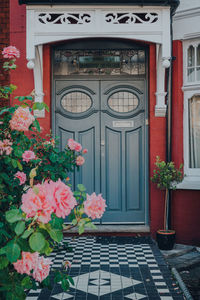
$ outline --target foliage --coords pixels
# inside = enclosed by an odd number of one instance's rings
[[[33,110],[49,109],[44,103],[35,104],[31,95],[17,97],[19,105],[2,108],[0,112],[0,299],[25,299],[27,290],[36,288],[36,282],[41,286],[50,288],[51,284],[49,274],[50,262],[46,257],[55,249],[59,250],[61,248],[68,250],[68,245],[59,245],[63,238],[63,229],[67,230],[73,227],[77,226],[80,235],[84,232],[85,227],[95,227],[84,209],[84,203],[88,201],[85,187],[79,183],[76,191],[72,192],[69,182],[69,174],[79,167],[76,162],[77,157],[82,155],[82,146],[74,141],[79,147],[79,151],[74,150],[67,146],[64,151],[60,151],[58,141],[50,135],[45,139],[41,137],[41,130],[39,122],[33,116]],[[61,282],[62,290],[68,290],[73,281],[66,271],[69,263],[63,261],[63,270],[54,270],[54,282]],[[7,91],[7,87],[0,87],[0,97],[10,95],[15,87],[11,85],[11,90]],[[17,122],[19,107],[23,108],[28,119],[22,115],[20,120],[23,124]],[[3,65],[6,70],[15,69],[14,60]],[[61,213],[69,218],[71,224],[67,226],[64,223],[64,217],[60,217]],[[52,193],[47,194],[43,193],[45,186],[52,187]],[[29,201],[27,206],[31,214],[25,213],[24,201]],[[44,222],[42,218],[48,212],[50,216],[50,220]],[[101,216],[105,209],[105,205],[102,201]],[[25,130],[29,120],[31,125]],[[14,130],[13,126],[17,126],[18,130]],[[65,205],[69,205],[68,210]]]
[[[162,190],[169,189],[176,189],[176,184],[182,181],[183,177],[182,171],[183,165],[181,164],[179,168],[176,168],[173,161],[169,162],[161,161],[160,157],[158,156],[157,155],[155,164],[156,168],[153,171],[153,175],[151,178],[152,182],[156,183],[157,184],[157,188]]]
[[[183,165],[181,164],[179,168],[176,168],[174,162],[169,162],[161,161],[160,157],[158,156],[157,155],[155,164],[156,168],[153,171],[153,175],[151,178],[152,182],[154,182],[157,186],[157,188],[161,190],[165,190],[164,203],[164,220],[163,222],[164,230],[168,230],[169,225],[168,224],[168,211],[169,213],[168,200],[169,190],[175,190],[176,188],[177,183],[181,182],[183,179],[183,175],[182,171]]]

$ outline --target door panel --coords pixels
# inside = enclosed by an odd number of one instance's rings
[[[61,136],[61,149],[62,151],[65,147],[69,138],[72,138],[81,143],[83,147],[88,149],[88,153],[84,155],[85,159],[85,164],[77,171],[72,175],[72,188],[75,189],[78,183],[82,183],[86,186],[88,193],[96,192],[100,194],[100,182],[99,178],[100,168],[100,135],[99,112],[97,109],[99,105],[99,82],[93,82],[79,81],[77,86],[74,81],[59,81],[57,84],[56,111],[56,135]],[[67,111],[64,111],[60,104],[64,96],[74,90],[81,92],[87,91],[87,94],[91,97],[92,101],[92,106],[89,111],[87,111],[84,113],[78,113],[74,114]],[[60,94],[60,90],[62,91]]]
[[[57,80],[55,84],[56,88],[56,135],[60,136],[61,142],[61,150],[65,147],[69,138],[72,138],[81,143],[83,147],[88,149],[88,152],[85,156],[85,164],[72,177],[73,190],[78,183],[83,183],[86,187],[89,194],[96,192],[97,194],[101,193],[106,200],[107,208],[102,220],[103,223],[145,223],[145,148],[145,106],[144,101],[145,83],[143,80],[137,81],[123,81],[83,80],[79,81],[61,80]],[[90,101],[92,106],[88,105],[85,110],[80,102]],[[76,105],[82,106],[77,108]]]
[[[117,222],[124,223],[144,222],[145,216],[145,206],[144,191],[145,183],[144,168],[145,164],[144,145],[144,141],[145,137],[144,132],[145,119],[143,94],[144,90],[144,84],[140,83],[140,89],[135,89],[131,82],[125,83],[107,82],[101,82],[101,102],[103,108],[101,112],[101,141],[103,141],[103,147],[101,147],[101,164],[102,176],[101,185],[103,196],[106,200],[108,208],[101,221],[108,223],[113,223]],[[132,101],[131,92],[138,100],[138,106],[131,110],[127,106],[127,101]],[[112,103],[113,107],[109,109],[110,97],[116,101]],[[119,98],[117,94],[119,92]]]
[[[121,133],[113,130],[109,128],[105,128],[105,145],[106,145],[105,152],[105,164],[104,168],[105,168],[102,180],[102,184],[105,183],[105,199],[109,199],[109,202],[107,202],[108,209],[111,211],[121,211],[122,207],[121,206],[122,193],[121,180],[122,167],[121,160]],[[102,162],[104,161],[104,157],[103,150],[102,148]],[[102,135],[102,142],[104,137]],[[115,189],[112,188],[115,187]]]

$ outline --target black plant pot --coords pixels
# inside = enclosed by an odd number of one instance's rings
[[[176,235],[174,230],[158,230],[156,234],[156,238],[159,249],[164,250],[172,250],[174,246],[175,242],[175,237]]]

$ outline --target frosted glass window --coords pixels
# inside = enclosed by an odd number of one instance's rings
[[[200,168],[200,95],[196,95],[189,99],[189,167],[192,168]]]
[[[86,94],[82,92],[71,92],[67,94],[61,99],[61,104],[64,109],[68,112],[75,113],[81,113],[87,111],[92,105],[92,101],[90,97]]]
[[[191,83],[199,82],[200,80],[200,44],[194,45],[196,46],[190,45],[189,48],[187,50],[187,81]]]
[[[113,94],[111,96],[108,100],[108,104],[111,109],[117,112],[123,113],[130,112],[136,109],[139,103],[138,97],[134,94],[130,92],[125,91],[121,91]]]

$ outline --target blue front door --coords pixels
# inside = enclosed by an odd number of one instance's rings
[[[145,162],[146,158],[145,131],[145,80],[139,80],[135,81],[131,80],[78,80],[60,80],[55,80],[56,102],[56,115],[55,119],[56,131],[56,135],[60,137],[61,144],[61,148],[65,147],[70,137],[78,141],[89,151],[85,156],[86,162],[80,169],[80,171],[75,173],[72,179],[73,189],[79,183],[83,183],[86,187],[89,194],[93,192],[101,193],[106,200],[107,208],[102,220],[103,223],[145,223],[145,203],[146,173]]]

